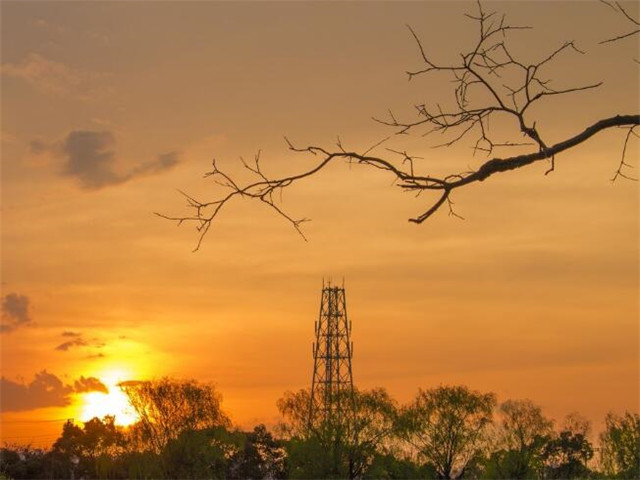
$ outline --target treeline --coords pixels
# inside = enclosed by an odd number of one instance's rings
[[[310,417],[311,393],[307,390],[287,394],[277,403],[284,420],[271,431],[261,424],[248,433],[235,428],[221,406],[221,397],[212,385],[164,378],[160,380],[122,384],[139,418],[138,423],[126,428],[115,425],[113,417],[95,418],[81,425],[66,422],[60,436],[49,450],[6,444],[0,454],[0,474],[1,478],[112,479],[216,478],[235,479],[333,478],[392,479],[428,478],[441,479],[466,478],[511,479],[640,478],[640,417],[637,413],[609,414],[605,420],[605,430],[599,435],[598,452],[589,439],[590,423],[577,414],[569,415],[558,429],[530,400],[508,400],[498,404],[495,394],[477,392],[463,386],[442,386],[420,391],[411,403],[401,406],[383,389],[357,390],[351,395],[344,392],[343,411],[318,411]]]

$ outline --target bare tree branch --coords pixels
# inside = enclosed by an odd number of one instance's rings
[[[346,150],[339,138],[335,150],[313,145],[299,148],[285,138],[290,151],[318,159],[312,167],[299,173],[279,178],[270,178],[262,169],[259,151],[251,164],[241,159],[243,167],[254,180],[242,185],[212,162],[212,169],[204,175],[213,179],[226,193],[212,201],[201,201],[183,193],[193,214],[189,216],[171,216],[157,214],[180,224],[187,222],[194,223],[200,234],[196,251],[200,246],[212,223],[234,198],[245,198],[259,200],[284,219],[304,238],[301,226],[307,219],[293,217],[283,210],[278,200],[284,189],[319,172],[336,160],[377,169],[389,174],[394,184],[404,191],[419,194],[423,192],[439,191],[437,199],[409,222],[421,224],[446,204],[450,215],[461,218],[453,209],[451,194],[454,190],[476,182],[482,182],[496,174],[518,169],[542,161],[550,161],[546,174],[553,172],[559,155],[585,142],[602,131],[615,127],[628,128],[624,142],[621,160],[612,180],[619,178],[634,179],[627,172],[632,166],[626,161],[628,145],[632,137],[637,137],[636,128],[640,123],[640,114],[617,115],[597,121],[579,133],[551,144],[533,116],[531,107],[548,99],[590,91],[600,86],[603,82],[557,86],[544,73],[549,65],[570,54],[585,55],[573,41],[567,41],[533,61],[519,58],[510,49],[508,42],[510,34],[530,27],[509,25],[504,18],[486,10],[478,2],[477,13],[466,15],[478,26],[478,37],[467,52],[461,53],[457,61],[449,64],[439,64],[432,60],[420,38],[412,27],[407,28],[416,43],[422,65],[418,69],[407,72],[410,80],[420,77],[438,75],[453,84],[451,105],[419,103],[415,106],[416,118],[404,121],[390,111],[385,119],[373,119],[393,129],[394,133],[361,152]],[[513,155],[499,155],[485,161],[477,168],[440,177],[420,174],[416,164],[423,159],[403,150],[386,148],[380,157],[372,153],[394,136],[417,133],[428,137],[436,132],[445,135],[446,139],[435,147],[449,147],[465,139],[469,139],[474,153],[492,156],[494,151],[526,147],[530,152]],[[505,120],[524,136],[524,141],[495,139],[490,124],[493,117]],[[609,7],[635,22],[619,4],[601,0]]]
[[[601,2],[609,7],[626,18],[626,20],[630,22],[637,27],[640,27],[640,21],[632,17],[624,7],[618,2],[613,2],[606,0],[600,0]],[[615,36],[611,38],[601,41],[600,44],[604,44],[616,42],[620,40],[634,36],[640,33],[640,28],[636,28],[629,32]]]
[[[632,135],[636,137],[636,138],[640,138],[635,130],[638,126],[632,126],[628,131],[624,143],[620,162],[618,168],[615,173],[611,181],[615,182],[618,177],[621,177],[630,180],[637,181],[638,179],[627,174],[623,171],[634,168],[633,166],[626,162],[626,154],[629,141]]]

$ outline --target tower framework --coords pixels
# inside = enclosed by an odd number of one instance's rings
[[[353,411],[353,385],[352,366],[353,344],[351,340],[351,324],[347,316],[346,298],[344,286],[337,287],[323,281],[319,317],[315,324],[315,333],[316,339],[312,348],[314,360],[314,366],[310,402],[309,418],[310,424],[316,424],[333,425],[342,424]]]

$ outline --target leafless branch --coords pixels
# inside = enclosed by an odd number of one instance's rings
[[[528,119],[526,114],[534,104],[546,97],[562,95],[597,88],[601,83],[554,88],[549,79],[541,76],[545,66],[565,52],[583,53],[571,40],[564,43],[536,62],[531,63],[518,60],[510,51],[507,44],[508,36],[512,31],[530,28],[526,26],[514,26],[507,24],[504,16],[497,19],[495,12],[486,12],[478,3],[478,14],[466,15],[479,25],[479,37],[476,44],[466,53],[461,54],[459,63],[442,65],[436,63],[428,56],[421,40],[413,28],[408,26],[411,35],[417,44],[423,67],[407,73],[410,79],[424,75],[439,74],[448,76],[454,87],[455,108],[444,109],[439,103],[432,109],[425,104],[416,105],[418,119],[402,122],[390,111],[388,119],[375,119],[380,123],[395,128],[397,133],[405,134],[418,127],[427,127],[426,136],[434,132],[450,133],[449,139],[436,146],[449,147],[470,135],[476,135],[475,150],[490,155],[497,146],[514,146],[504,142],[494,142],[491,138],[488,126],[490,118],[501,116],[513,119],[519,130],[542,150],[547,147],[535,122]],[[488,98],[483,103],[475,98]]]
[[[628,144],[631,137],[634,136],[637,138],[640,138],[635,131],[638,125],[636,125],[629,128],[624,142],[620,162],[616,171],[614,175],[611,180],[614,183],[619,176],[628,180],[637,181],[638,179],[629,175],[625,173],[625,169],[634,169],[633,165],[626,162],[626,156]]]
[[[616,42],[620,40],[634,36],[640,34],[640,25],[640,21],[632,17],[624,7],[618,2],[613,2],[606,0],[599,0],[604,4],[609,7],[617,13],[625,17],[627,21],[631,22],[636,28],[633,30],[623,34],[617,35],[611,38],[601,41],[600,44],[604,44]]]
[[[289,150],[316,159],[312,167],[299,173],[274,179],[263,171],[259,151],[251,163],[240,160],[252,179],[245,184],[241,184],[219,168],[214,159],[211,170],[204,177],[211,177],[225,192],[213,201],[200,201],[182,192],[193,214],[186,216],[157,215],[180,223],[194,223],[200,234],[196,251],[200,246],[212,223],[233,199],[244,198],[259,200],[284,219],[304,238],[301,226],[308,219],[292,217],[281,208],[279,196],[284,189],[316,174],[335,161],[375,168],[389,175],[393,183],[403,191],[418,194],[438,191],[437,198],[409,222],[421,224],[446,204],[450,215],[461,218],[454,210],[450,195],[454,190],[476,182],[482,182],[496,174],[518,169],[547,159],[551,165],[544,174],[553,172],[558,155],[581,144],[604,130],[615,127],[627,128],[621,160],[614,177],[633,178],[625,172],[632,167],[626,160],[628,144],[640,122],[639,114],[617,115],[599,120],[573,136],[553,143],[543,133],[532,113],[532,106],[547,99],[596,89],[601,83],[555,86],[550,78],[545,76],[545,68],[569,54],[585,54],[570,40],[532,61],[514,55],[508,44],[510,34],[530,27],[509,25],[504,18],[486,10],[478,2],[477,13],[467,15],[478,26],[478,37],[468,50],[460,55],[458,61],[450,64],[440,64],[433,61],[415,30],[409,26],[409,31],[416,43],[422,65],[418,69],[408,72],[409,79],[437,75],[453,83],[453,95],[449,105],[422,103],[415,105],[416,118],[403,120],[390,111],[385,119],[373,119],[393,129],[393,135],[384,138],[361,152],[346,149],[338,137],[336,150],[316,146],[297,147],[285,137]],[[418,134],[428,137],[436,132],[445,135],[446,139],[437,146],[449,147],[464,139],[469,140],[474,153],[491,157],[498,149],[503,152],[516,147],[529,151],[512,155],[497,155],[485,161],[477,168],[442,176],[423,175],[419,167],[422,159],[403,150],[387,147],[381,156],[372,153],[396,135]],[[490,120],[496,117],[509,121],[524,136],[524,141],[505,141],[494,137]],[[605,4],[634,21],[619,4],[602,0]]]

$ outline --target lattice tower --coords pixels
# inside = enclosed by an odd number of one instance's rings
[[[350,339],[351,329],[351,323],[347,317],[346,297],[344,286],[337,287],[323,281],[319,318],[315,323],[315,330],[316,340],[312,347],[314,362],[309,417],[310,424],[325,424],[340,425],[345,423],[346,416],[352,414],[354,405],[352,367],[353,344]]]

